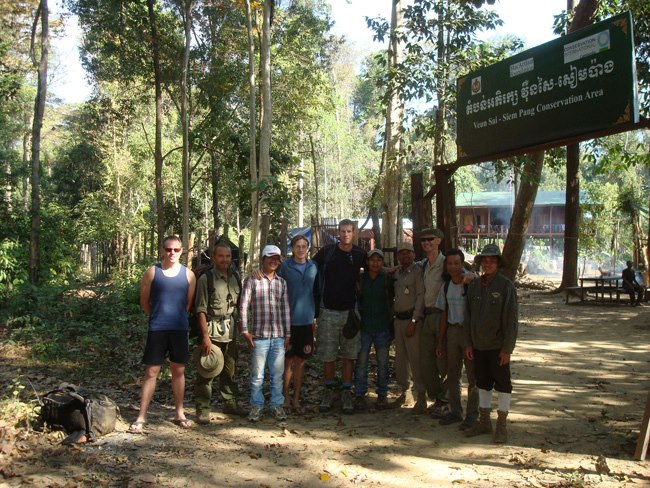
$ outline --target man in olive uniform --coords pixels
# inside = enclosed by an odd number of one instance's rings
[[[223,242],[217,244],[213,250],[212,260],[215,267],[201,276],[198,281],[195,303],[195,310],[201,331],[201,343],[202,353],[205,357],[210,353],[211,345],[215,344],[223,352],[224,364],[222,372],[218,376],[221,396],[224,402],[224,413],[245,416],[246,412],[237,404],[238,388],[234,380],[237,360],[236,323],[236,314],[240,291],[240,284],[230,269],[232,258],[230,246]],[[197,422],[201,424],[210,423],[210,410],[213,379],[197,375],[195,386],[195,398]],[[214,290],[211,297],[208,285],[208,279],[213,280]]]
[[[400,265],[399,269],[395,272],[394,297],[395,360],[396,378],[402,394],[390,407],[398,407],[404,405],[412,406],[415,396],[417,400],[414,407],[414,413],[425,413],[427,408],[425,388],[421,377],[419,353],[424,304],[424,288],[422,268],[414,263],[415,255],[413,245],[407,241],[398,246],[398,251],[397,255]]]

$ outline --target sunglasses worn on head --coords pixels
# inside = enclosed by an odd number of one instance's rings
[[[177,248],[165,247],[164,250],[169,253],[170,252],[174,251],[173,252],[177,253],[181,252],[182,248]]]

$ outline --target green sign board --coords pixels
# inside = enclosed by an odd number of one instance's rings
[[[588,134],[624,123],[635,123],[639,120],[634,57],[634,49],[631,14],[627,12],[528,50],[483,69],[468,74],[457,81],[457,138],[458,160],[485,159],[489,156]]]

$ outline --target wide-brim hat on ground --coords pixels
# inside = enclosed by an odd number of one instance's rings
[[[483,247],[481,252],[475,256],[475,259],[478,263],[483,257],[492,256],[496,256],[500,262],[502,258],[501,252],[499,248],[496,244],[488,244]]]
[[[444,238],[444,232],[441,230],[437,228],[425,228],[420,231],[420,238],[427,237],[434,237],[442,239]]]
[[[220,348],[213,344],[212,343],[210,353],[206,356],[202,356],[202,346],[197,346],[193,352],[193,360],[196,366],[199,375],[207,379],[213,378],[219,375],[223,369],[224,365],[224,359],[223,354]]]

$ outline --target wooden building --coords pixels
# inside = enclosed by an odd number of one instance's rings
[[[458,194],[456,202],[458,215],[458,232],[459,242],[466,247],[476,247],[476,241],[493,241],[506,238],[513,210],[515,195],[511,192],[483,192]],[[548,240],[548,245],[554,248],[554,241],[564,238],[565,222],[565,191],[538,191],[527,231],[528,238]],[[584,194],[580,195],[580,202],[584,202]]]

